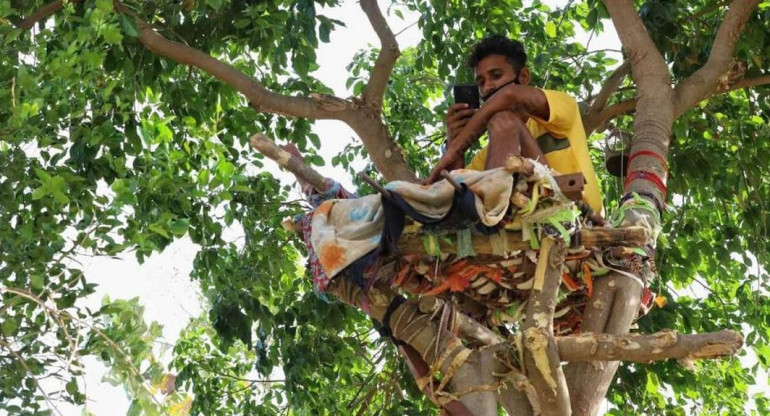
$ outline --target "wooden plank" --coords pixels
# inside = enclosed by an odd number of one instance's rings
[[[625,246],[638,247],[650,242],[650,233],[642,227],[619,228],[587,227],[579,230],[574,243],[586,247],[602,247]],[[407,233],[402,236],[398,244],[400,254],[426,254],[422,239],[422,234]],[[472,245],[477,255],[494,255],[489,236],[481,235],[472,235]],[[522,240],[521,232],[506,230],[509,250],[513,251],[530,249],[530,243]],[[456,254],[456,248],[454,236],[450,234],[452,242],[445,239],[439,238],[440,249],[442,253]]]
[[[564,195],[569,199],[573,201],[582,201],[582,193],[585,186],[585,179],[582,173],[575,173],[571,174],[555,176],[554,179]]]

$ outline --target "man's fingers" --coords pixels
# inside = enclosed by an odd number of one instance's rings
[[[448,110],[448,114],[452,114],[463,109],[469,108],[467,103],[456,103],[452,105],[451,105]]]
[[[451,113],[447,120],[451,122],[460,119],[470,118],[477,110],[478,109],[462,109],[452,113]]]
[[[456,121],[448,126],[449,130],[455,132],[455,136],[466,124],[467,126],[468,120],[466,119],[463,119]]]

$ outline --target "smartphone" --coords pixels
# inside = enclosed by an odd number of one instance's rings
[[[465,103],[469,105],[469,108],[474,108],[476,109],[480,107],[480,96],[478,88],[475,84],[459,84],[453,86],[453,91],[455,103]]]

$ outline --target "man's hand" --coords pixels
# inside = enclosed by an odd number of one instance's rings
[[[448,110],[446,119],[447,133],[447,139],[448,143],[451,143],[457,135],[468,122],[468,121],[478,109],[469,108],[468,103],[457,103],[450,106]]]
[[[449,144],[446,152],[433,169],[427,179],[426,179],[421,183],[425,185],[429,185],[442,179],[441,172],[442,170],[446,170],[450,171],[455,169],[457,162],[463,158],[465,151],[474,140],[470,139],[469,131],[463,130],[453,142]],[[477,138],[477,134],[472,136]]]

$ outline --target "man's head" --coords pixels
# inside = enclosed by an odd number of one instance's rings
[[[526,64],[527,57],[523,45],[519,42],[500,35],[495,35],[483,39],[474,46],[468,61],[469,65],[474,71],[475,80],[482,96],[486,97],[500,87],[511,82],[523,85],[529,84],[530,74]]]

